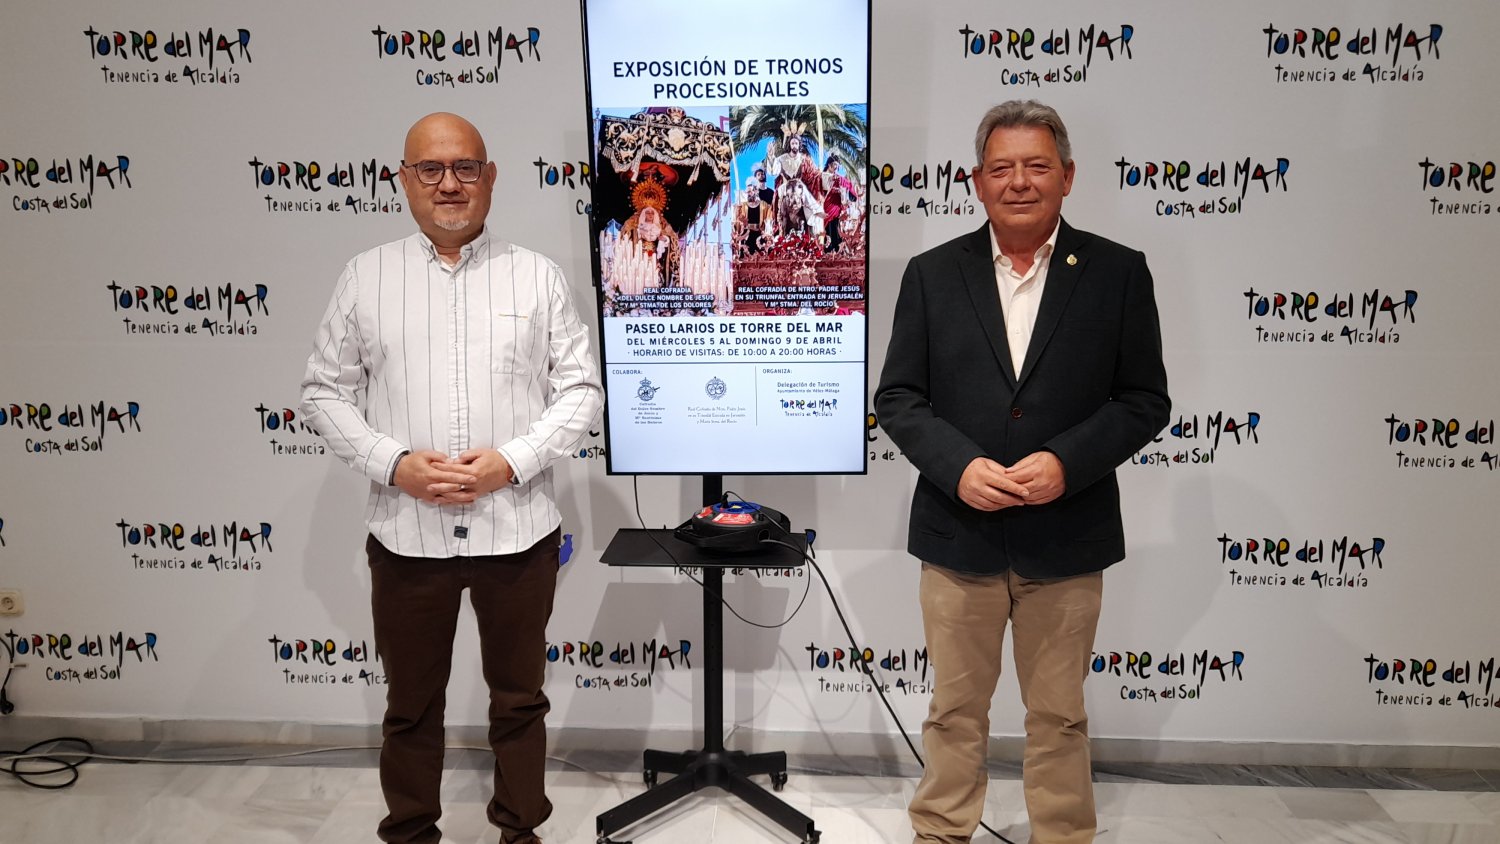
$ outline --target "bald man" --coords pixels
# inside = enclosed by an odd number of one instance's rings
[[[487,810],[504,844],[540,844],[537,831],[553,808],[544,793],[545,637],[559,567],[560,523],[550,465],[575,449],[603,405],[598,369],[563,275],[553,261],[492,234],[485,223],[498,172],[476,127],[457,115],[438,113],[420,119],[408,132],[400,178],[419,232],[360,254],[345,265],[317,335],[302,387],[302,411],[339,459],[371,481],[366,515],[375,643],[388,682],[379,773],[389,812],[376,831],[383,842],[439,843],[440,785],[443,767],[445,695],[462,592],[467,588],[478,626],[483,674],[489,690],[489,741],[495,757],[494,793]]]

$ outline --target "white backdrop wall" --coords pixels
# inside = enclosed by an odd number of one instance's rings
[[[1491,335],[1500,295],[1492,265],[1500,114],[1490,103],[1500,62],[1488,39],[1500,24],[1492,3],[1226,3],[875,2],[871,115],[871,384],[879,374],[899,275],[908,256],[979,226],[984,212],[965,180],[975,122],[990,103],[1039,96],[1069,121],[1079,173],[1064,210],[1071,223],[1145,250],[1156,278],[1175,410],[1162,438],[1122,468],[1130,558],[1110,570],[1088,695],[1095,736],[1126,739],[1496,747],[1500,742],[1500,639],[1493,619],[1500,359]],[[93,2],[15,8],[0,31],[0,195],[0,589],[22,589],[26,613],[0,619],[0,654],[26,664],[9,682],[21,715],[369,724],[383,709],[382,667],[373,655],[362,547],[364,483],[326,454],[292,409],[315,324],[343,261],[414,228],[393,173],[407,125],[434,109],[465,113],[484,131],[501,175],[490,225],[561,263],[586,314],[594,312],[587,247],[587,143],[577,8],[558,2],[361,3],[357,11],[296,3]],[[605,476],[601,436],[556,468],[570,541],[549,636],[556,648],[547,683],[556,727],[692,728],[701,682],[699,588],[677,571],[612,571],[597,560],[615,529],[636,524],[631,478]],[[820,560],[909,725],[921,721],[929,678],[915,593],[918,565],[903,552],[912,470],[872,419],[866,477],[727,478],[727,486],[819,530]],[[818,590],[779,632],[729,622],[727,714],[737,726],[767,731],[888,734],[894,729],[853,668],[829,602]],[[726,595],[747,618],[775,622],[798,603],[809,577],[788,572],[730,577]],[[641,514],[650,525],[676,524],[697,500],[697,479],[640,479]],[[450,722],[483,723],[476,640],[469,625],[459,637]],[[1007,676],[996,699],[994,733],[1021,733],[1014,684]],[[771,21],[746,37],[775,38]]]

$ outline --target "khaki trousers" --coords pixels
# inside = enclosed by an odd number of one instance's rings
[[[1014,664],[1026,716],[1023,785],[1033,844],[1084,844],[1094,839],[1096,823],[1083,686],[1092,652],[1102,593],[1102,573],[1047,580],[1028,580],[1010,572],[994,576],[967,575],[924,563],[920,581],[920,598],[927,648],[936,679],[923,734],[926,768],[908,810],[918,844],[963,844],[969,841],[981,818],[988,776],[986,763],[990,705],[999,678],[1006,623],[1012,624]]]

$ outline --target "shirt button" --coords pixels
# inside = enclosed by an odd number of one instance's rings
[[[1017,407],[1013,407],[1010,412],[1011,417],[1014,419],[1019,419],[1023,416],[1023,412],[1021,408]]]

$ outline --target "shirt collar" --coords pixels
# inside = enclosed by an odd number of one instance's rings
[[[459,264],[469,258],[482,257],[488,253],[490,242],[490,231],[486,222],[481,231],[473,240],[461,247]],[[430,260],[442,262],[434,244],[426,234],[420,231],[417,234],[418,242]]]
[[[1049,238],[1035,253],[1035,263],[1045,264],[1050,258],[1055,249],[1056,243],[1060,231],[1061,219],[1060,216]],[[987,225],[986,229],[988,233],[992,252],[992,262],[998,264],[1004,256],[999,245],[992,225]]]

